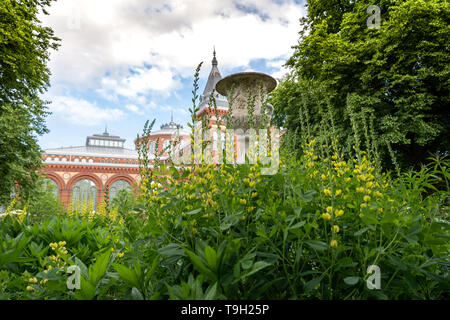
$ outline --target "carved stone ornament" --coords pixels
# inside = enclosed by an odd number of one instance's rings
[[[233,122],[232,127],[234,129],[241,129],[245,131],[249,129],[249,115],[247,105],[248,107],[249,96],[254,97],[255,101],[253,114],[254,128],[257,129],[261,127],[263,118],[261,111],[262,109],[262,104],[267,96],[267,94],[275,89],[277,85],[276,79],[266,74],[254,72],[243,72],[230,75],[220,80],[216,85],[216,89],[218,93],[226,97],[227,95],[229,103],[232,102],[231,109]],[[273,106],[267,103],[266,106],[266,118],[269,123],[273,112]],[[231,90],[234,84],[233,97],[231,97]],[[261,97],[261,84],[262,86],[262,100]]]

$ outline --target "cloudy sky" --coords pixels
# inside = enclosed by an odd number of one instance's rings
[[[286,72],[282,65],[292,53],[291,46],[297,43],[299,28],[299,18],[306,14],[302,0],[79,0],[57,0],[49,10],[50,15],[41,18],[44,25],[50,26],[61,40],[61,46],[58,51],[52,52],[49,66],[52,73],[51,87],[44,97],[52,102],[49,108],[52,113],[47,119],[47,125],[51,132],[40,138],[40,144],[43,149],[84,145],[86,136],[96,133],[102,133],[106,123],[110,133],[127,139],[126,147],[132,148],[137,133],[141,133],[146,119],[156,119],[156,128],[169,121],[172,110],[175,121],[185,126],[189,118],[188,109],[191,105],[191,92],[194,71],[199,62],[204,61],[201,73],[200,89],[202,93],[211,67],[212,52],[215,45],[220,70],[223,77],[232,73],[252,70],[270,74],[278,79]]]

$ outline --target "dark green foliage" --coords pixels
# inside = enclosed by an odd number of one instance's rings
[[[28,202],[25,206],[28,213],[41,217],[46,216],[53,216],[64,212],[64,208],[63,204],[59,201],[59,195],[55,194],[56,187],[46,179],[39,178],[36,182],[33,193],[31,194]]]
[[[313,128],[322,121],[321,110],[325,104],[332,108],[335,118],[336,129],[342,144],[352,137],[352,128],[347,108],[349,103],[358,120],[357,125],[363,136],[364,126],[372,116],[374,135],[384,167],[391,167],[393,163],[386,143],[390,143],[401,167],[413,166],[417,169],[431,153],[447,153],[450,148],[450,137],[449,90],[450,56],[448,44],[450,40],[450,4],[444,0],[417,1],[413,0],[398,1],[388,0],[376,2],[360,0],[356,1],[310,1],[308,3],[308,17],[302,20],[303,31],[294,53],[287,63],[293,72],[273,94],[272,103],[275,107],[275,121],[291,131],[304,130],[299,123],[299,111],[302,105],[309,111],[313,133],[319,133]],[[381,29],[368,29],[366,22],[370,15],[365,11],[372,3],[381,7]],[[360,142],[366,143],[364,136]]]
[[[2,181],[0,188],[0,203],[7,203],[17,183],[21,187],[21,198],[27,198],[37,177],[36,169],[41,165],[41,151],[37,143],[37,136],[47,132],[44,121],[47,114],[46,107],[47,102],[43,101],[39,96],[48,88],[50,72],[47,66],[50,50],[58,48],[57,39],[50,28],[43,27],[38,18],[38,14],[51,4],[51,0],[29,0],[25,1],[9,0],[1,0],[0,5],[0,174]]]

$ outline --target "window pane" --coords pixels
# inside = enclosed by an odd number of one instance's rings
[[[118,180],[111,184],[109,191],[110,199],[111,200],[113,200],[117,195],[120,190],[125,189],[129,191],[132,191],[131,185],[128,181],[124,180]]]
[[[82,209],[83,204],[88,205],[92,205],[94,210],[96,207],[97,190],[95,182],[89,179],[81,179],[74,184],[72,191],[73,207]]]
[[[58,186],[56,182],[53,179],[49,178],[45,178],[45,190],[51,192],[57,197],[59,192]]]

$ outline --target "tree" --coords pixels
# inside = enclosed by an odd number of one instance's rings
[[[37,136],[46,133],[45,118],[48,114],[47,107],[48,102],[41,100],[40,95],[46,91],[49,86],[50,71],[47,66],[50,48],[56,50],[59,45],[59,39],[55,37],[52,29],[42,26],[38,16],[41,12],[48,14],[45,10],[53,0],[1,0],[0,5],[0,176],[2,180],[0,186],[0,204],[9,201],[11,194],[19,191],[22,198],[28,197],[38,176],[37,171],[41,165],[41,151],[37,143]]]
[[[59,197],[57,194],[57,187],[47,179],[39,177],[36,182],[33,194],[30,195],[29,203],[25,205],[26,209],[28,213],[42,217],[47,217],[56,215],[64,212],[64,206],[59,199]]]
[[[308,102],[309,113],[317,116],[310,119],[314,125],[322,121],[321,110],[323,105],[329,105],[335,118],[336,129],[340,136],[351,141],[351,129],[348,106],[358,115],[361,132],[372,118],[376,140],[385,165],[392,163],[388,154],[388,143],[392,148],[402,166],[418,166],[433,152],[447,153],[450,149],[449,75],[450,71],[449,45],[450,41],[450,4],[444,0],[383,0],[376,3],[381,9],[381,29],[371,29],[367,28],[367,20],[371,14],[366,10],[374,2],[365,0],[348,1],[308,0],[308,16],[302,20],[303,29],[294,53],[287,63],[292,72],[291,77],[275,91],[273,101],[277,113],[285,113],[288,117],[283,125],[292,131],[299,127],[294,120],[300,108],[300,102],[315,88],[317,103]],[[280,106],[280,102],[287,103],[285,107]],[[279,121],[284,117],[276,116]]]

